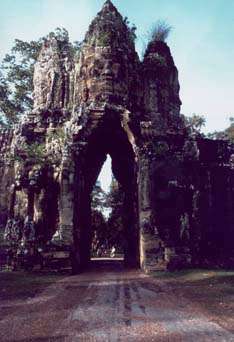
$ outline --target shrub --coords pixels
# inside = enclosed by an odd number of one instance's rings
[[[158,20],[152,27],[150,31],[150,40],[159,41],[161,41],[165,42],[169,35],[172,30],[172,26],[169,25],[166,21]]]

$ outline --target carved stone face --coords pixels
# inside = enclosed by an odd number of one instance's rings
[[[108,47],[95,47],[88,50],[84,51],[83,59],[80,70],[80,80],[82,87],[82,92],[81,96],[83,101],[98,101],[96,102],[108,101],[116,103],[123,104],[127,101],[128,95],[128,67],[127,59],[123,54],[114,52]]]

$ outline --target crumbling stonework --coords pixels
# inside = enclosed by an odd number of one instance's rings
[[[111,2],[106,1],[101,11],[91,24],[78,55],[74,58],[52,38],[44,43],[34,70],[34,108],[13,132],[1,134],[1,189],[0,204],[1,212],[8,216],[6,236],[11,239],[17,225],[21,231],[16,238],[22,248],[31,244],[51,242],[63,250],[69,251],[73,269],[76,273],[86,267],[90,259],[91,234],[90,230],[91,192],[107,155],[111,155],[113,173],[125,192],[125,215],[124,220],[126,240],[125,261],[128,266],[140,266],[146,271],[187,266],[222,259],[231,260],[234,256],[231,238],[234,234],[233,171],[230,160],[232,152],[226,142],[214,141],[191,135],[186,128],[180,112],[180,105],[178,72],[167,44],[161,41],[150,41],[142,63],[136,54],[132,32]]]

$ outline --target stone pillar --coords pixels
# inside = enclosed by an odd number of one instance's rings
[[[91,243],[90,226],[91,210],[90,195],[90,191],[85,173],[84,167],[86,155],[86,142],[82,142],[75,145],[74,147],[76,156],[75,163],[75,173],[74,177],[75,181],[74,196],[74,212],[73,216],[74,230],[74,236],[73,261],[73,272],[78,273],[84,270],[87,266],[89,262],[90,258],[90,247]]]
[[[59,222],[58,229],[52,238],[52,242],[57,245],[69,247],[73,245],[73,226],[74,194],[74,162],[70,152],[69,154],[68,151],[64,151],[61,175],[60,176],[60,183],[59,206]]]
[[[34,199],[35,195],[33,186],[31,186],[29,185],[27,196],[28,197],[27,210],[27,215],[24,222],[23,235],[22,241],[25,247],[32,247],[33,249],[33,244],[35,241],[35,235],[34,216]],[[30,253],[33,254],[32,250]]]
[[[5,228],[4,234],[4,238],[6,241],[11,243],[13,239],[12,240],[13,234],[14,216],[14,211],[16,194],[16,190],[15,185],[12,185],[11,189],[10,190],[10,196],[9,194],[10,201],[8,211],[8,217]]]
[[[154,270],[165,269],[164,256],[164,248],[163,243],[159,236],[158,231],[156,224],[156,220],[155,215],[153,211],[152,194],[153,189],[152,184],[153,181],[152,176],[152,162],[153,154],[151,148],[152,147],[150,143],[144,143],[140,151],[139,160],[139,175],[138,182],[139,204],[140,237],[140,260],[141,266],[146,272],[150,272]]]
[[[138,215],[137,211],[136,194],[134,191],[135,187],[135,183],[133,189],[133,185],[128,187],[130,189],[125,189],[124,194],[125,192],[124,205],[123,222],[125,234],[124,258],[125,266],[130,267],[139,267],[139,228],[138,223],[136,219]]]

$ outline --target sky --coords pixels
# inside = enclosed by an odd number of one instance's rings
[[[145,44],[147,33],[154,22],[158,20],[166,20],[173,29],[167,41],[172,53],[176,65],[179,71],[179,79],[181,88],[180,95],[182,102],[181,114],[189,115],[195,114],[203,115],[206,119],[206,125],[205,132],[211,132],[215,130],[224,130],[229,124],[228,118],[234,114],[234,0],[144,0],[144,2],[137,0],[113,0],[114,4],[123,16],[127,16],[131,22],[137,26],[137,50],[140,56]],[[65,27],[69,32],[71,41],[82,40],[91,20],[102,7],[104,0],[0,0],[0,60],[9,51],[15,38],[25,40],[35,40],[58,27]],[[110,168],[110,160],[107,164]]]

